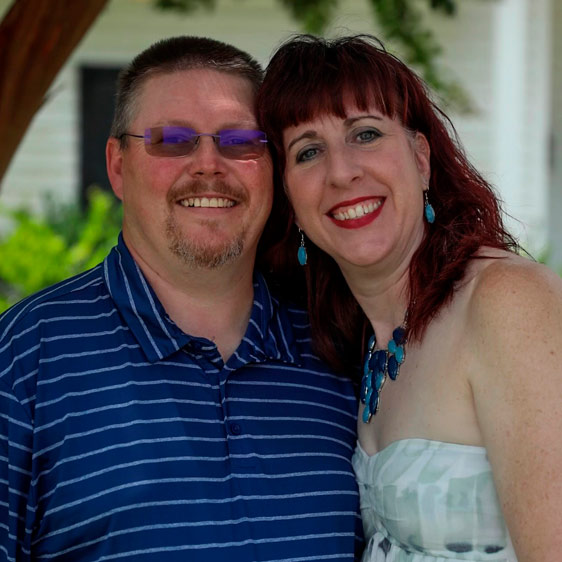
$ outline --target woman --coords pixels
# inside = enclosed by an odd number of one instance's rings
[[[503,227],[499,204],[489,184],[468,162],[447,119],[432,103],[423,84],[411,70],[366,35],[328,41],[301,35],[284,44],[271,59],[258,101],[259,117],[271,143],[284,185],[277,193],[277,209],[287,208],[288,235],[272,256],[272,266],[291,280],[297,260],[306,265],[310,313],[318,352],[340,370],[353,368],[364,357],[358,427],[358,443],[354,458],[367,543],[363,561],[496,560],[530,562],[560,559],[562,551],[562,281],[550,270],[516,254],[517,244]],[[283,206],[285,193],[294,211]]]

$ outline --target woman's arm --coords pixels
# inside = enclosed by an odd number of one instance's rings
[[[473,348],[470,380],[473,391],[477,418],[492,467],[500,501],[519,562],[540,562],[559,559],[562,552],[562,280],[547,268],[518,257],[497,260],[482,271],[475,287],[469,308],[467,341]]]

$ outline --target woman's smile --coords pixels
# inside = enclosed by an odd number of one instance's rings
[[[379,215],[386,198],[381,197],[375,198],[368,197],[352,201],[344,202],[334,207],[328,212],[328,216],[339,226],[343,228],[359,228],[373,221]]]

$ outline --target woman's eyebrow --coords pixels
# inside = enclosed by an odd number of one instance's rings
[[[384,119],[381,116],[377,115],[365,114],[367,115],[362,115],[350,117],[346,119],[345,118],[344,124],[345,126],[349,126],[356,122],[357,121],[362,119],[369,118],[381,121]]]
[[[311,139],[316,137],[317,135],[316,131],[312,130],[307,130],[300,135],[295,138],[288,144],[287,149],[288,150],[296,143],[301,140],[304,139]]]

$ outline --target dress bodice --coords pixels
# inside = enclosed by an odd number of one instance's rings
[[[491,468],[484,448],[422,439],[404,439],[392,443],[373,456],[369,456],[358,443],[353,459],[353,464],[359,484],[361,500],[361,511],[367,544],[363,562],[423,562],[472,561],[517,562],[503,517],[492,476]]]

